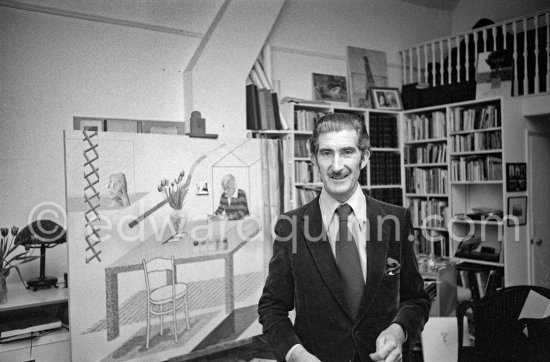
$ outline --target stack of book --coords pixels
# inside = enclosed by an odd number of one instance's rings
[[[486,150],[496,150],[501,149],[502,145],[501,140],[501,131],[494,131],[492,132],[473,133],[465,134],[453,135],[451,139],[453,146],[453,150],[456,152],[466,152]]]
[[[397,140],[398,142],[397,131],[397,116],[390,114],[384,114],[372,113],[369,118],[369,130],[371,143],[371,147],[380,148],[398,148]]]
[[[288,130],[289,128],[283,117],[282,118],[279,108],[279,102],[277,93],[265,88],[259,88],[254,84],[248,84],[246,87],[246,106],[247,128],[249,130]]]
[[[304,131],[309,132],[313,131],[313,127],[317,120],[326,114],[326,112],[322,112],[309,110],[296,110],[294,115],[294,119],[295,123],[294,126],[296,131]]]
[[[486,105],[488,106],[464,109],[461,107],[454,108],[451,114],[451,125],[452,131],[465,131],[479,129],[483,129],[502,126],[498,112],[498,107],[492,104]]]
[[[391,152],[373,152],[370,159],[371,181],[371,185],[398,185],[401,183],[400,154]]]
[[[447,155],[447,147],[446,143],[431,143],[424,145],[404,145],[404,164],[418,164],[441,163],[445,163]]]
[[[473,155],[475,156],[462,157],[451,160],[451,177],[452,181],[498,181],[502,180],[502,158],[495,156],[481,156]]]
[[[443,195],[447,193],[448,170],[441,168],[433,168],[427,169],[417,168],[409,169],[406,169],[406,193],[425,194],[438,194]]]
[[[446,137],[446,124],[445,113],[439,111],[435,111],[427,114],[418,114],[411,117],[407,118],[405,123],[406,129],[406,141],[422,140],[429,139],[434,139]]]

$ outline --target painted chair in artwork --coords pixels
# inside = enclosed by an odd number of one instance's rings
[[[176,273],[174,257],[170,258],[155,257],[147,261],[143,258],[143,267],[145,278],[147,297],[147,317],[146,340],[146,347],[148,350],[149,346],[151,323],[151,316],[160,316],[160,335],[163,336],[164,320],[165,315],[172,314],[174,339],[177,344],[177,320],[176,313],[179,308],[185,307],[186,328],[190,330],[188,304],[188,288],[186,283],[176,282]]]

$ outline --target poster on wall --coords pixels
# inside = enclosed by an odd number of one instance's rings
[[[345,76],[329,75],[324,74],[312,73],[313,83],[313,92],[314,100],[319,100],[337,102],[348,102],[347,82]]]
[[[506,50],[493,51],[483,52],[478,54],[476,69],[476,99],[497,96],[508,96],[512,95],[513,61],[512,53]]]
[[[387,87],[388,83],[386,53],[384,52],[348,46],[347,49],[347,58],[350,100],[350,106],[356,107],[373,108],[371,88],[376,87]]]
[[[65,131],[66,188],[67,200],[67,229],[69,242],[70,324],[72,359],[76,361],[143,361],[162,360],[199,351],[222,342],[229,343],[261,334],[256,311],[265,276],[265,268],[271,249],[266,247],[263,220],[262,178],[261,140],[244,138],[215,141],[168,135],[117,133],[89,131]]]
[[[526,191],[526,178],[527,174],[526,163],[506,163],[506,192],[515,192]]]

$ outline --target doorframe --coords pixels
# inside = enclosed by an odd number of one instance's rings
[[[532,201],[527,203],[528,205],[527,209],[528,215],[527,242],[528,254],[527,252],[528,260],[528,278],[527,278],[529,285],[533,285],[534,281],[533,277],[534,273],[533,246],[530,242],[534,236],[534,223],[533,204],[532,200],[534,200],[533,195],[533,181],[534,181],[532,165],[529,161],[530,160],[531,146],[530,141],[531,137],[538,136],[550,138],[550,132],[543,132],[530,130],[526,130],[526,146],[527,174],[528,180],[527,185],[528,191],[527,189],[528,200]]]

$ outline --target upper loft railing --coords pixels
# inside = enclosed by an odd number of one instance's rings
[[[513,64],[512,79],[512,96],[519,96],[546,93],[550,91],[548,87],[550,82],[550,18],[550,10],[482,27],[469,31],[422,43],[401,51],[403,70],[403,84],[410,84],[417,83],[426,87],[465,82],[476,81],[476,69],[477,55],[482,52],[490,52],[499,51],[500,55],[505,57]]]

